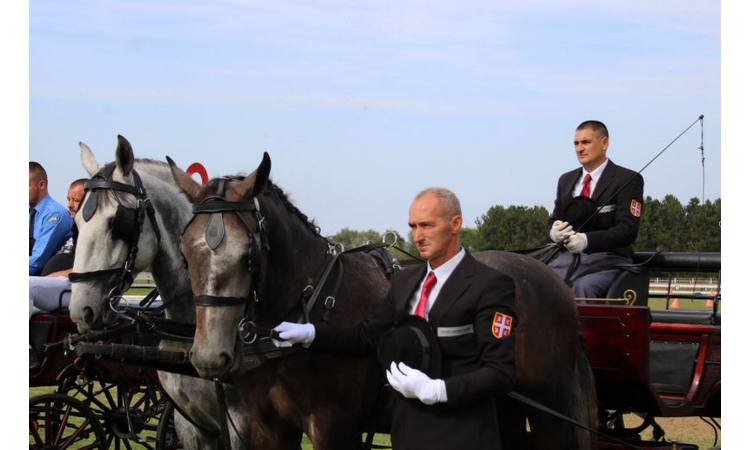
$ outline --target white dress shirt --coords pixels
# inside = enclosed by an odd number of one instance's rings
[[[589,197],[593,197],[598,180],[599,180],[604,169],[608,163],[608,159],[605,159],[604,163],[603,163],[592,172],[587,172],[585,168],[582,168],[582,176],[578,180],[573,190],[572,196],[575,197],[580,196],[583,188],[583,184],[586,173],[591,175],[590,189],[590,193]]]
[[[420,298],[423,286],[429,273],[433,272],[436,278],[436,282],[429,294],[425,308],[425,318],[429,318],[429,312],[439,294],[442,287],[466,254],[465,250],[461,247],[460,251],[450,259],[437,268],[433,270],[428,263],[428,269],[410,301],[410,313],[414,314]]]

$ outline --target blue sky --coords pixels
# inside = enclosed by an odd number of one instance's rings
[[[68,181],[84,175],[79,161],[78,140],[89,144],[100,162],[112,160],[118,132],[130,140],[137,156],[161,159],[168,155],[184,168],[196,160],[205,164],[210,176],[252,171],[267,150],[273,161],[272,177],[328,235],[344,227],[406,230],[407,207],[414,193],[426,186],[441,185],[453,189],[462,201],[466,223],[471,224],[493,204],[552,206],[558,175],[577,166],[572,147],[573,130],[582,119],[602,119],[611,130],[610,159],[636,171],[701,114],[705,114],[706,198],[720,198],[720,4],[716,1],[549,1],[503,2],[353,1],[263,2],[241,1],[31,1],[29,7],[29,156],[49,168],[52,196],[63,200]],[[671,192],[683,201],[701,196],[700,133],[697,125],[645,172],[646,194],[659,199]]]

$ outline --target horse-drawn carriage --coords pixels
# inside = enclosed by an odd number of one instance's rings
[[[93,449],[125,448],[169,449],[176,440],[172,418],[173,408],[162,390],[155,369],[124,364],[116,359],[104,360],[98,357],[84,357],[86,346],[135,345],[147,348],[155,346],[158,341],[146,334],[137,332],[132,325],[122,324],[112,329],[83,336],[78,335],[66,308],[60,307],[53,312],[33,314],[29,325],[33,351],[40,356],[39,365],[29,370],[29,387],[50,391],[32,396],[29,403],[30,449],[88,448]]]
[[[635,254],[635,262],[643,264],[639,272],[624,272],[611,288],[608,297],[600,302],[580,301],[578,307],[584,333],[584,343],[595,377],[602,426],[609,432],[631,440],[638,440],[638,434],[651,426],[656,440],[664,436],[664,432],[655,421],[654,417],[720,417],[721,334],[720,291],[718,284],[721,269],[720,254],[675,252],[659,253],[644,252]],[[658,275],[671,280],[671,274],[712,277],[717,283],[708,296],[701,295],[701,291],[690,291],[676,295],[668,286],[666,293],[649,292],[649,280]],[[627,429],[622,420],[622,412],[639,413],[643,423]],[[669,309],[669,305],[677,306],[680,301],[700,303],[698,309]],[[651,307],[664,304],[665,308]],[[608,445],[603,448],[620,448]]]
[[[259,448],[295,448],[304,431],[318,448],[352,448],[360,443],[362,428],[373,410],[381,404],[382,375],[375,359],[336,361],[343,376],[330,376],[332,360],[297,351],[286,353],[273,347],[270,328],[284,318],[308,320],[313,313],[339,320],[361,320],[362,307],[347,303],[347,296],[359,298],[377,297],[386,291],[388,282],[376,259],[365,252],[340,253],[273,184],[261,212],[254,187],[267,175],[251,174],[245,181],[227,178],[217,182],[199,207],[193,207],[175,186],[176,169],[154,161],[134,160],[129,144],[121,137],[116,162],[100,168],[84,145],[83,161],[95,181],[90,185],[79,226],[83,248],[76,256],[78,274],[70,313],[82,330],[117,327],[116,288],[130,273],[150,269],[161,293],[167,317],[154,321],[135,320],[138,338],[156,330],[161,343],[134,340],[121,345],[80,343],[76,352],[126,363],[127,370],[159,369],[160,383],[175,403],[177,427],[188,448]],[[560,279],[531,257],[492,251],[476,259],[513,273],[523,304],[517,306],[521,324],[536,324],[518,330],[523,353],[517,390],[522,396],[499,400],[531,427],[528,440],[539,448],[542,438],[560,448],[672,448],[669,444],[642,441],[638,434],[660,416],[719,415],[719,313],[714,309],[708,317],[651,311],[647,304],[649,270],[694,270],[694,261],[681,267],[679,256],[657,255],[642,266],[640,273],[628,273],[616,281],[605,301],[585,300],[576,308]],[[180,252],[191,247],[179,233],[192,225],[211,249],[222,247],[232,262],[217,264],[230,272],[216,274],[216,260]],[[596,425],[598,405],[602,430],[628,442],[620,444],[578,429],[517,398],[534,400],[587,426]],[[222,197],[227,185],[246,181],[250,201],[228,201]],[[621,418],[627,411],[643,415],[643,426],[627,429]],[[719,271],[718,255],[713,255],[713,266],[697,256],[701,268]],[[193,199],[198,189],[185,179],[180,188]],[[270,248],[287,265],[274,265],[266,257]],[[121,268],[109,269],[113,253],[126,263]],[[287,238],[267,231],[275,225],[291,235]],[[190,349],[192,360],[203,380],[186,364]],[[558,352],[546,352],[549,339],[554,339]],[[113,229],[120,235],[101,241]],[[579,346],[582,323],[585,351]],[[189,274],[182,257],[193,262]],[[101,245],[107,245],[108,259],[102,256]],[[209,264],[204,270],[194,262]]]

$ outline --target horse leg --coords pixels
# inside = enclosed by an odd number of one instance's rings
[[[344,410],[330,411],[317,411],[310,415],[307,422],[307,433],[312,443],[315,450],[348,450],[361,448],[361,432],[358,428],[358,424]]]
[[[175,409],[174,418],[175,431],[182,445],[182,448],[186,450],[220,450],[218,440],[216,435],[207,433],[198,429],[186,419]]]

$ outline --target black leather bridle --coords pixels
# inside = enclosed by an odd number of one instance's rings
[[[211,214],[205,232],[206,242],[212,250],[216,249],[224,239],[225,229],[223,219],[223,213],[234,213],[244,226],[248,234],[250,242],[248,267],[251,274],[251,290],[249,298],[207,295],[193,296],[196,306],[215,307],[237,306],[245,303],[247,309],[252,307],[252,303],[258,302],[258,294],[259,288],[264,278],[265,266],[265,257],[270,248],[264,223],[265,219],[260,211],[258,198],[254,197],[249,201],[232,202],[225,199],[224,193],[227,182],[242,180],[238,177],[225,177],[218,180],[217,194],[206,198],[199,203],[193,204],[193,219],[187,224],[185,231],[199,214]],[[252,212],[255,218],[257,226],[253,229],[241,212]]]
[[[118,276],[116,284],[110,291],[107,297],[107,303],[114,310],[123,292],[133,281],[133,270],[138,251],[138,243],[146,216],[148,217],[157,239],[157,246],[161,241],[161,235],[157,223],[154,209],[138,174],[134,168],[131,172],[133,177],[133,186],[111,180],[115,167],[113,163],[102,169],[89,180],[85,181],[84,190],[90,193],[82,209],[82,218],[87,222],[91,219],[98,209],[99,195],[102,190],[108,190],[127,193],[135,196],[137,201],[136,208],[125,207],[120,201],[116,194],[115,198],[118,204],[115,216],[111,221],[112,239],[124,240],[128,247],[128,255],[123,266],[86,272],[73,272],[69,274],[69,279],[72,283],[96,280]]]

